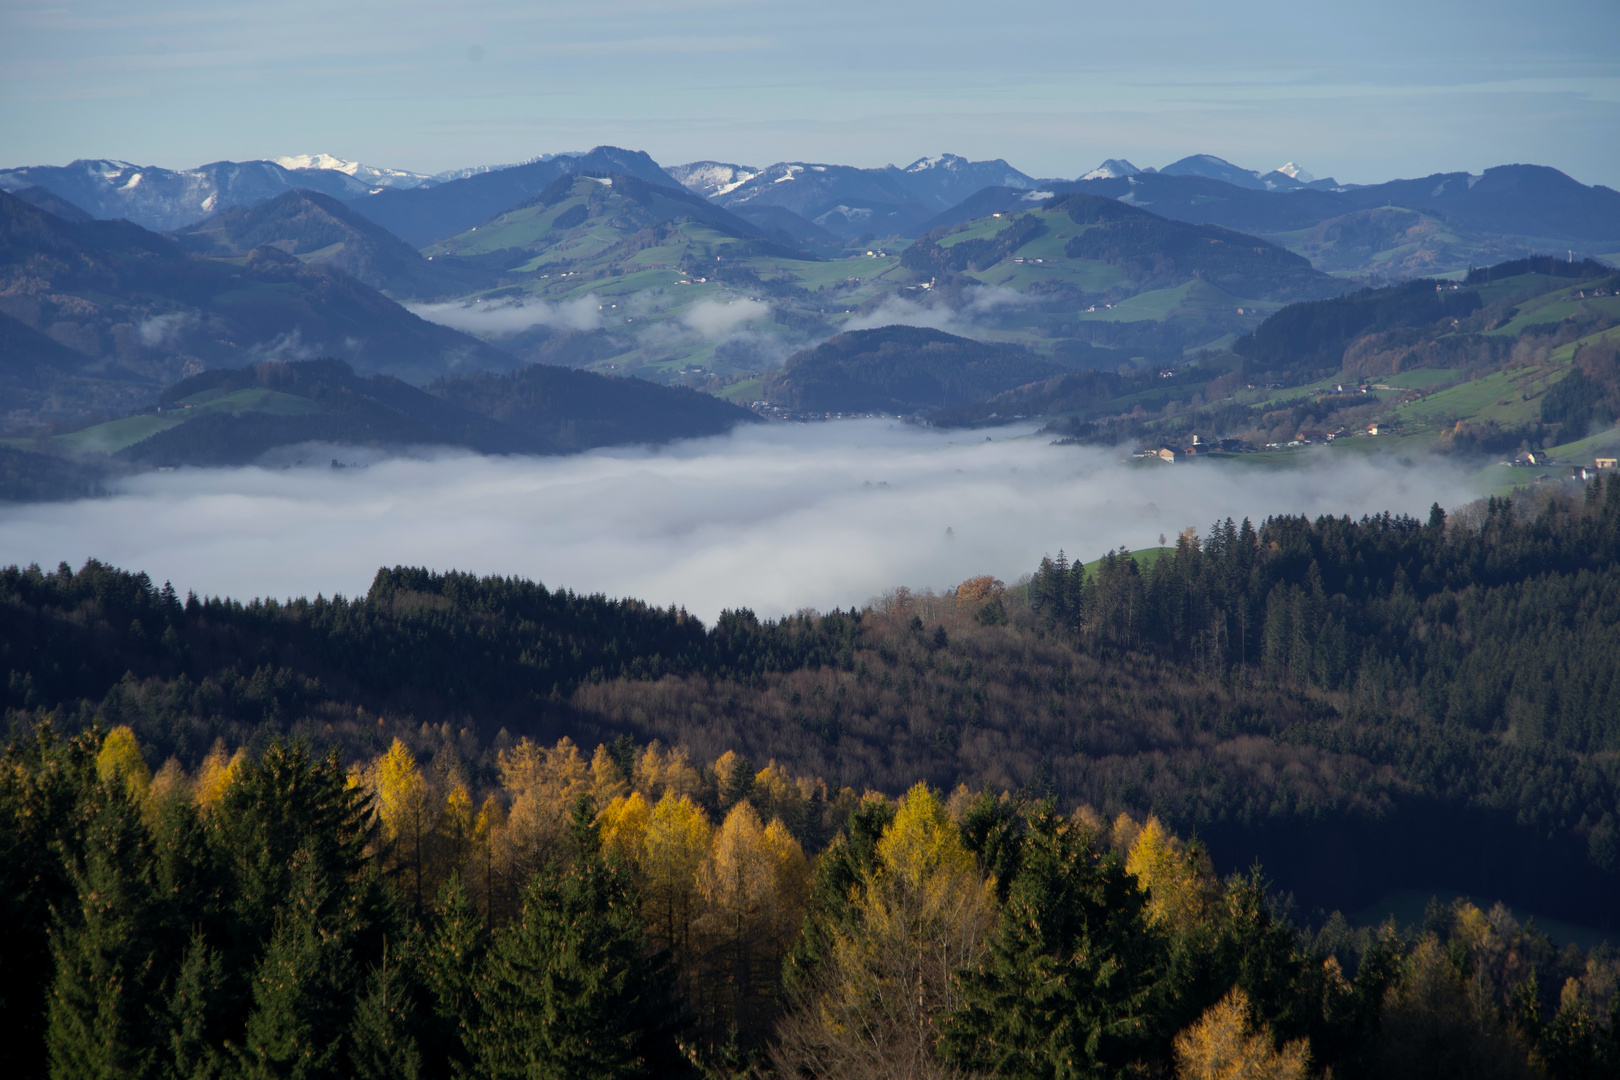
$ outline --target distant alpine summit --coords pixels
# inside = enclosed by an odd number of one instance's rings
[[[373,167],[359,162],[340,159],[328,154],[322,153],[278,157],[273,162],[285,169],[297,172],[313,170],[333,171],[355,178],[375,190],[386,188],[411,188],[437,182],[435,177],[403,170]]]

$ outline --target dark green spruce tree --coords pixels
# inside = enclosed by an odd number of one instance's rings
[[[430,1075],[461,1077],[471,1075],[474,1033],[482,1029],[479,993],[488,941],[481,916],[468,898],[459,877],[453,877],[442,888],[417,955],[418,978],[427,997],[430,1017],[423,1025],[422,1046]]]
[[[588,800],[582,800],[574,815],[575,852],[572,866],[565,871],[553,864],[528,882],[517,919],[493,935],[487,983],[482,988],[483,1023],[476,1040],[478,1070],[493,1080],[618,1080],[622,1078],[677,1076],[687,1071],[676,1041],[667,977],[658,958],[649,956],[637,898],[625,870],[602,855]]]
[[[0,927],[0,1061],[13,1075],[37,1077],[46,1074],[45,1011],[54,969],[50,932],[53,910],[67,912],[76,904],[76,891],[63,864],[64,855],[78,851],[83,840],[77,835],[75,809],[83,786],[94,781],[94,757],[99,740],[91,730],[63,741],[46,721],[28,737],[11,741],[0,761]]]
[[[46,1038],[52,1080],[155,1076],[163,1028],[158,1019],[168,964],[157,944],[164,919],[153,875],[154,861],[149,834],[123,784],[115,780],[110,784],[88,782],[75,812],[82,851],[61,850],[66,873],[74,888],[74,897],[55,911],[51,937],[55,974],[48,996]]]
[[[940,1051],[949,1063],[1013,1080],[1063,1080],[1114,1075],[1147,1050],[1158,1031],[1152,1013],[1164,962],[1162,941],[1146,926],[1143,896],[1115,855],[1097,855],[1085,835],[1058,816],[1049,801],[1032,808],[1016,871],[985,959],[962,976],[964,1005],[946,1018]]]
[[[417,1080],[424,1075],[422,1054],[416,1032],[422,1028],[413,987],[398,958],[390,956],[386,944],[380,963],[372,969],[365,982],[365,992],[358,1002],[350,1035],[348,1076],[358,1080]]]
[[[279,914],[265,954],[251,982],[253,1009],[246,1023],[245,1045],[238,1055],[245,1075],[265,1080],[319,1080],[347,1075],[348,1030],[361,984],[354,956],[358,925],[351,897],[331,886],[318,871],[315,855],[306,847],[292,859],[292,887],[288,903]]]

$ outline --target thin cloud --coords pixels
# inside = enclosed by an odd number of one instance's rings
[[[952,307],[942,299],[931,298],[921,303],[892,293],[870,312],[850,319],[843,324],[842,329],[848,331],[874,328],[891,325],[900,325],[930,328],[965,336],[974,336],[981,330],[980,319],[1006,310],[1030,305],[1030,299],[1013,289],[993,286],[976,286],[963,291],[961,307]]]
[[[697,304],[683,316],[683,321],[687,326],[708,338],[722,338],[734,332],[745,323],[768,314],[771,308],[765,302],[749,299],[740,299],[727,302],[705,300]]]
[[[500,303],[448,303],[407,305],[409,310],[423,319],[470,333],[489,335],[509,335],[541,325],[567,330],[590,331],[599,328],[603,321],[600,302],[593,294],[555,304],[543,301]]]
[[[1479,494],[1468,476],[1441,463],[1414,467],[1330,449],[1297,468],[1263,470],[1238,461],[1141,467],[1123,463],[1119,451],[1055,446],[1028,428],[956,434],[873,420],[805,425],[754,425],[728,436],[674,444],[658,452],[622,449],[561,458],[491,457],[439,453],[386,457],[374,451],[314,446],[282,451],[268,467],[150,473],[127,479],[111,498],[0,509],[0,548],[7,562],[78,565],[91,556],[172,581],[177,589],[242,597],[364,593],[378,566],[404,564],[524,576],[556,586],[682,605],[709,621],[724,607],[749,606],[764,615],[856,604],[897,585],[944,588],[981,573],[1013,581],[1060,548],[1088,560],[1119,544],[1138,549],[1192,525],[1202,533],[1217,519],[1291,512],[1314,515],[1389,511],[1424,514],[1432,502],[1455,508]],[[365,467],[333,471],[332,458]]]

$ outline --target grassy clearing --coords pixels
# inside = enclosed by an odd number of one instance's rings
[[[726,387],[717,392],[715,396],[736,403],[752,402],[758,400],[762,389],[763,379],[756,378],[741,381]]]
[[[1455,380],[1462,373],[1456,369],[1437,369],[1414,369],[1387,376],[1371,377],[1367,381],[1405,389],[1419,389]]]
[[[258,412],[281,416],[302,415],[321,411],[321,406],[312,400],[257,387],[222,395],[216,390],[204,392],[183,400],[195,406],[190,409],[168,409],[161,413],[146,413],[128,417],[53,437],[52,445],[66,452],[112,454],[160,432],[178,426],[208,412],[244,413]]]
[[[1550,381],[1543,369],[1533,368],[1499,372],[1437,392],[1417,401],[1398,406],[1394,413],[1403,422],[1425,424],[1448,424],[1460,419],[1492,420],[1504,426],[1520,425],[1534,419],[1540,410],[1535,401]]]
[[[1566,461],[1572,464],[1590,464],[1596,456],[1615,457],[1620,449],[1620,426],[1615,426],[1577,441],[1549,448],[1549,452],[1559,461]]]
[[[1012,224],[1017,215],[1007,214],[977,220],[960,231],[949,235],[937,242],[938,247],[947,249],[968,240],[993,237]]]
[[[1511,321],[1486,333],[1491,336],[1515,337],[1529,326],[1551,324],[1579,316],[1616,318],[1620,316],[1620,296],[1581,299],[1575,295],[1581,288],[1575,287],[1529,302]]]

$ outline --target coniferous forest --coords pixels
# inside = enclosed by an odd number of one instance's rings
[[[1460,888],[1610,931],[1620,919],[1620,685],[1620,481],[1408,517],[1273,519],[1190,530],[1149,566],[1119,552],[1082,566],[1056,552],[1016,585],[975,577],[945,596],[894,591],[861,609],[769,621],[728,611],[711,628],[681,610],[554,590],[523,580],[385,568],[364,597],[244,602],[191,596],[104,564],[0,571],[0,645],[10,737],[0,775],[0,1018],[11,1075],[56,1077],[889,1077],[1601,1077],[1620,1073],[1620,958],[1608,947],[1562,946],[1503,905],[1434,902],[1420,925],[1355,926],[1343,916],[1426,861]]]

